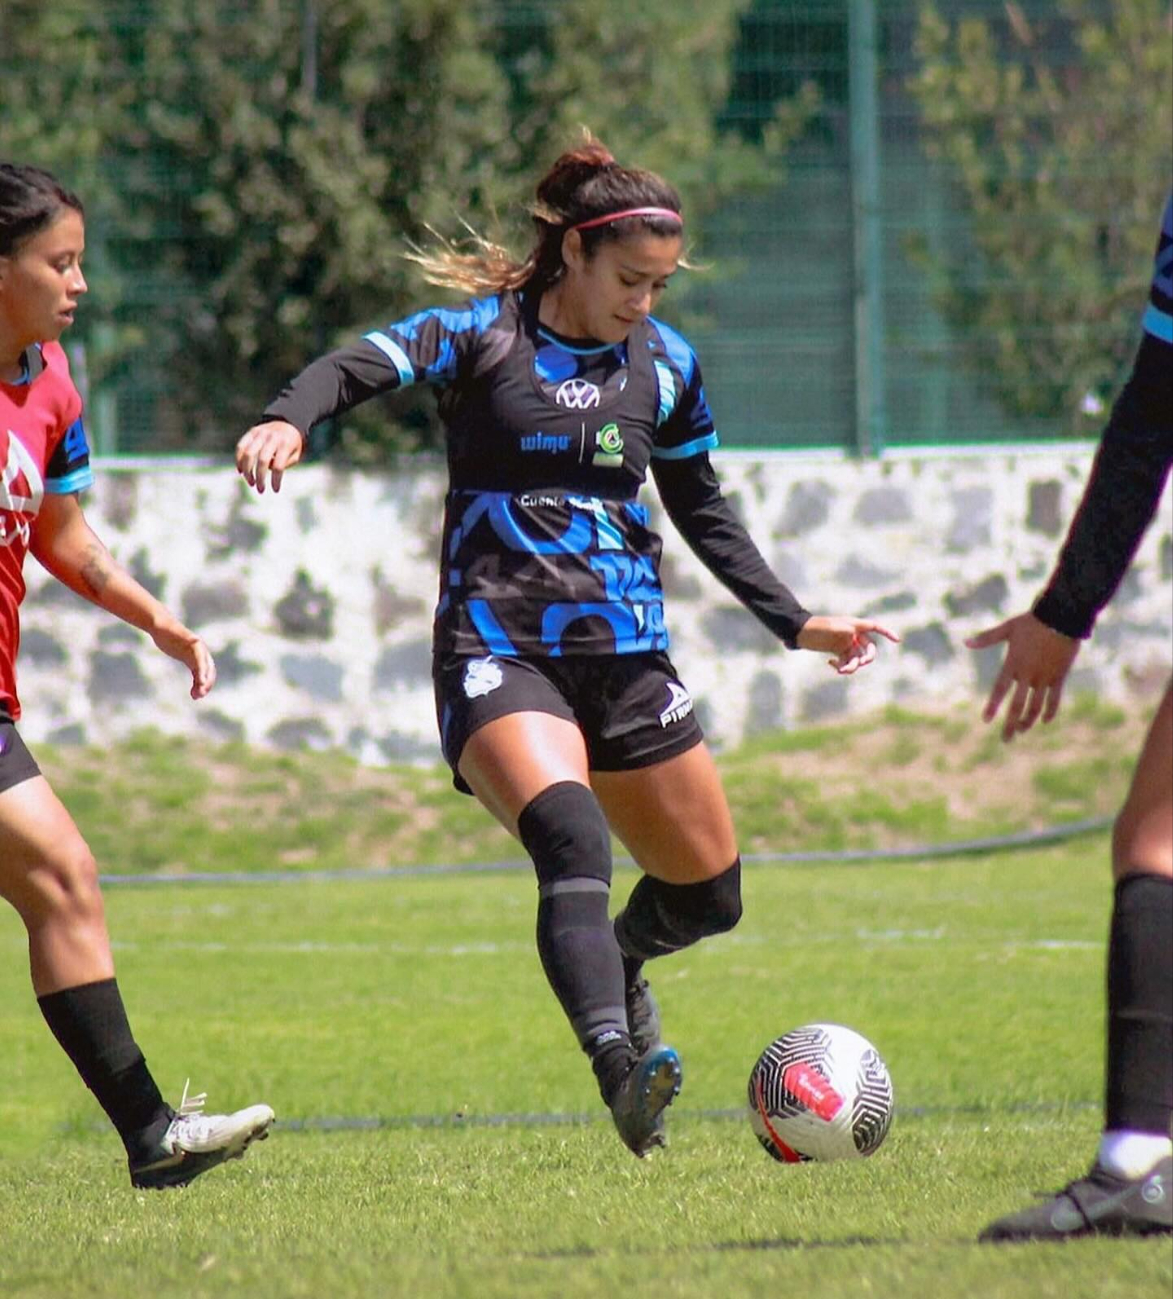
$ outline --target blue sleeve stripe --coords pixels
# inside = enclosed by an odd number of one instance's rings
[[[1162,311],[1154,304],[1150,304],[1145,311],[1142,322],[1145,332],[1164,342],[1173,344],[1173,317]]]
[[[696,364],[696,357],[691,346],[681,335],[661,321],[653,317],[648,317],[647,322],[657,333],[669,358],[681,373],[686,387],[691,383]]]
[[[716,449],[719,445],[718,435],[714,432],[678,446],[668,447],[652,447],[652,457],[656,459],[674,460],[686,458]]]
[[[655,361],[654,366],[659,388],[659,406],[656,422],[657,427],[661,426],[669,417],[677,404],[678,397],[674,377],[670,368],[660,361]]]
[[[415,382],[414,370],[410,361],[403,349],[384,333],[376,330],[365,334],[363,338],[384,353],[396,368],[399,374],[401,386],[409,386]]]
[[[44,491],[48,494],[71,494],[91,487],[94,482],[94,476],[91,468],[87,465],[61,478],[46,479]]]

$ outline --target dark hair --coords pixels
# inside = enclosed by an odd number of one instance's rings
[[[525,260],[518,261],[508,250],[474,234],[475,252],[463,253],[448,243],[433,252],[414,251],[412,259],[421,265],[429,282],[474,293],[496,292],[523,287],[546,288],[563,273],[562,240],[568,229],[598,217],[642,207],[657,208],[680,214],[681,202],[677,191],[654,172],[620,166],[603,144],[588,133],[580,146],[561,154],[538,184],[532,215],[538,239]],[[603,241],[627,238],[640,229],[665,237],[681,234],[682,222],[669,216],[643,214],[603,223],[580,233],[588,259]]]
[[[84,216],[83,204],[77,196],[65,188],[48,172],[33,166],[0,162],[0,256],[14,256],[24,242],[52,224],[66,207]]]

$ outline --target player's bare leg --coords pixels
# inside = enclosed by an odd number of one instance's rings
[[[242,1155],[250,1142],[266,1135],[274,1113],[267,1105],[257,1105],[230,1115],[201,1115],[203,1097],[188,1101],[186,1090],[178,1113],[164,1102],[130,1030],[116,980],[95,862],[74,822],[42,776],[34,776],[0,793],[0,895],[15,907],[27,930],[32,982],[42,1012],[52,1032],[106,1112],[126,1146],[132,1183],[143,1187],[181,1186],[219,1162]]]

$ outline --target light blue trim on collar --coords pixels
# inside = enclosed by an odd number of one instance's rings
[[[537,329],[538,335],[548,342],[574,355],[595,355],[616,349],[621,344],[603,344],[599,346],[590,348],[580,348],[571,346],[562,339],[549,331],[540,324]]]

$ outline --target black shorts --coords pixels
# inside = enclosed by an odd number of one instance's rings
[[[10,717],[0,713],[0,793],[41,774],[38,765],[25,745]]]
[[[471,793],[456,769],[468,738],[484,724],[511,713],[530,711],[547,713],[576,723],[583,734],[591,770],[622,771],[652,765],[682,753],[703,741],[703,733],[693,711],[693,704],[666,653],[531,659],[442,655],[434,661],[433,675],[443,754],[455,774],[454,785],[460,792]]]

